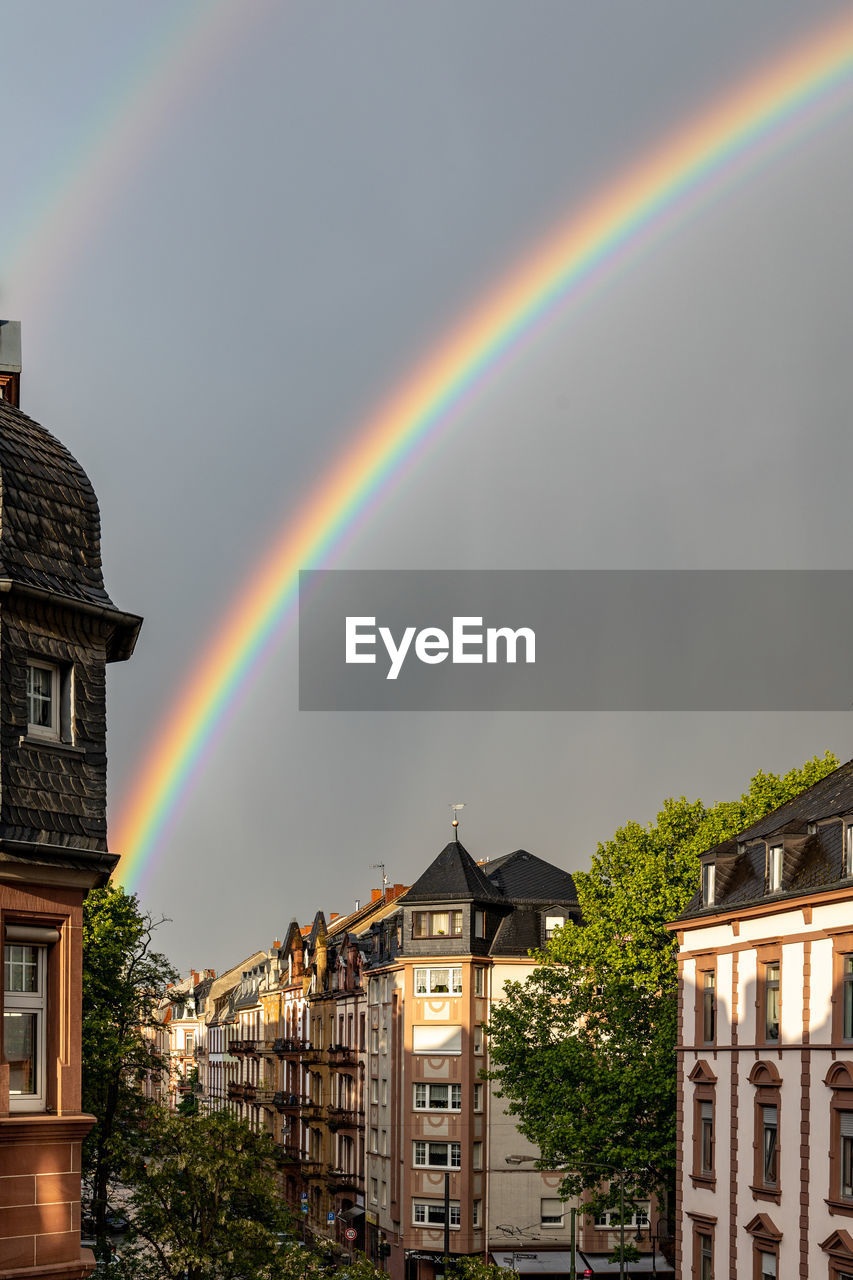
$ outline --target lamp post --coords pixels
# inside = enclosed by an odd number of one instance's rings
[[[564,1162],[570,1171],[586,1169],[595,1169],[618,1175],[619,1185],[620,1248],[619,1267],[620,1280],[625,1280],[625,1232],[624,1209],[624,1191],[626,1170],[618,1167],[596,1162],[577,1162],[568,1160]],[[533,1156],[507,1155],[504,1161],[510,1165],[531,1162],[539,1163],[540,1157]],[[572,1264],[574,1269],[574,1251],[572,1257]]]

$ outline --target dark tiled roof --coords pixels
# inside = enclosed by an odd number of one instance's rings
[[[472,900],[483,902],[503,901],[503,895],[486,877],[461,844],[454,840],[447,845],[406,894],[405,906],[415,902],[430,902]]]
[[[572,875],[525,850],[521,849],[488,863],[485,868],[487,877],[505,898],[516,900],[574,904],[578,902]]]
[[[526,955],[531,950],[537,949],[542,945],[541,916],[537,909],[520,907],[511,912],[500,923],[488,952],[493,956],[508,955]]]
[[[104,587],[100,548],[100,518],[96,497],[86,473],[65,447],[43,427],[6,402],[0,403],[0,576],[25,587],[118,613]]]
[[[711,849],[716,867],[715,900],[713,905],[703,908],[701,889],[697,892],[679,919],[713,914],[739,906],[765,901],[783,901],[786,897],[829,888],[845,877],[842,821],[828,820],[853,812],[853,761],[849,761],[809,788],[738,834]],[[784,845],[782,889],[772,894],[766,891],[766,850],[770,839]],[[809,824],[820,824],[811,835],[808,830]]]

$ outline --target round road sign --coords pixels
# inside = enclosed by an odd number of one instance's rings
[[[351,1227],[346,1229],[345,1235],[346,1240],[350,1241],[354,1241],[357,1237],[357,1230]]]

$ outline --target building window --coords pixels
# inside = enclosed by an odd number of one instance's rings
[[[378,1104],[379,1100],[379,1082],[376,1077],[372,1077],[370,1083],[370,1099],[371,1103]]]
[[[461,1084],[414,1083],[414,1110],[433,1111],[461,1111]]]
[[[845,847],[845,874],[848,878],[853,876],[853,823],[847,823],[845,831],[846,838]]]
[[[716,1014],[717,1010],[716,993],[716,973],[714,968],[697,968],[696,979],[696,1042],[705,1045],[713,1045],[716,1040]]]
[[[482,1201],[478,1199],[472,1202],[472,1227],[476,1229],[481,1227],[482,1223]]]
[[[700,1280],[713,1280],[713,1255],[712,1238],[708,1235],[704,1233],[699,1233],[699,1272]]]
[[[774,1105],[766,1105],[761,1107],[762,1119],[762,1176],[763,1185],[770,1187],[775,1187],[777,1180],[778,1118],[778,1108]]]
[[[540,1226],[562,1227],[564,1210],[563,1201],[558,1198],[542,1198],[540,1202]]]
[[[778,892],[782,886],[783,854],[783,845],[777,845],[769,848],[767,858],[767,889],[768,893]]]
[[[481,939],[485,938],[486,914],[484,910],[475,910],[473,914],[474,918],[474,936]]]
[[[384,1181],[382,1181],[381,1186],[381,1207],[387,1207],[387,1183]]]
[[[482,1054],[484,1050],[484,1032],[482,1024],[474,1027],[473,1036],[473,1045],[475,1054]]]
[[[473,971],[474,979],[474,994],[477,996],[483,996],[485,993],[485,971],[484,967],[479,965],[474,967]]]
[[[853,1200],[853,1112],[839,1112],[840,1149],[840,1195],[843,1200]]]
[[[416,968],[414,972],[415,994],[419,996],[426,996],[440,994],[447,994],[458,995],[462,993],[462,970],[460,966],[451,968]]]
[[[185,1035],[185,1055],[187,1056],[192,1055],[194,1044],[194,1033],[188,1031]]]
[[[777,1274],[777,1257],[775,1252],[771,1253],[764,1250],[758,1250],[758,1274],[759,1280],[776,1280]]]
[[[443,1200],[415,1199],[413,1203],[413,1221],[414,1225],[437,1226],[444,1226],[445,1220],[445,1208]],[[450,1229],[459,1229],[461,1222],[460,1202],[456,1201],[450,1201],[449,1223]]]
[[[780,964],[777,960],[764,965],[764,1008],[763,1027],[765,1043],[775,1043],[779,1041],[780,1027]]]
[[[701,1101],[700,1106],[700,1173],[704,1176],[713,1176],[714,1168],[713,1131],[714,1125],[714,1107],[712,1101]]]
[[[427,938],[445,936],[461,937],[463,929],[463,914],[461,910],[447,911],[413,912],[412,921],[413,938]]]
[[[70,666],[66,668],[36,659],[29,659],[27,666],[27,698],[28,734],[52,740],[71,741],[71,699],[72,677]]]
[[[482,1082],[476,1082],[473,1087],[473,1109],[475,1113],[481,1113],[483,1110],[484,1086]]]
[[[381,1101],[383,1106],[387,1106],[388,1100],[388,1082],[386,1078],[383,1077],[381,1087]]]
[[[4,1054],[9,1067],[10,1110],[39,1110],[45,1107],[44,1079],[45,1068],[46,947],[27,944],[4,944],[4,1008],[3,1031]]]
[[[461,1144],[457,1142],[443,1142],[421,1141],[414,1141],[414,1163],[416,1167],[437,1168],[461,1168]]]
[[[712,862],[707,862],[702,865],[702,902],[703,906],[710,906],[715,904],[715,864]]]
[[[473,1142],[472,1147],[472,1168],[476,1171],[481,1171],[483,1167],[483,1145],[482,1141],[478,1140]]]
[[[376,1026],[371,1029],[370,1047],[372,1053],[377,1054],[379,1051],[379,1030]]]
[[[552,915],[545,918],[545,937],[547,941],[553,938],[556,931],[564,927],[565,923],[565,917]]]
[[[370,1194],[371,1202],[375,1204],[378,1203],[378,1179],[374,1178],[370,1178]]]
[[[378,1154],[379,1147],[378,1146],[378,1130],[374,1128],[370,1132],[370,1151],[375,1154]]]
[[[853,1040],[853,955],[844,955],[842,961],[842,1006],[843,1016],[842,1035],[844,1040]]]

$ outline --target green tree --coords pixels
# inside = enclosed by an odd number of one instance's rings
[[[83,907],[83,1017],[82,1021],[83,1109],[96,1116],[96,1122],[83,1147],[83,1175],[90,1192],[91,1210],[99,1240],[106,1239],[104,1220],[117,1176],[125,1158],[124,1141],[139,1121],[143,1106],[140,1085],[146,1074],[164,1069],[164,1064],[150,1052],[141,1027],[151,1022],[157,994],[177,975],[164,956],[152,949],[152,934],[159,922],[139,908],[138,899],[114,884],[89,892]]]
[[[628,1203],[656,1192],[666,1200],[675,1184],[675,1151],[677,988],[676,941],[665,926],[682,912],[699,887],[699,854],[754,822],[832,771],[839,763],[829,752],[782,776],[759,772],[739,799],[706,806],[700,801],[668,799],[652,824],[628,823],[597,849],[590,871],[574,876],[584,924],[562,928],[539,957],[541,964],[524,983],[507,983],[505,998],[494,1009],[490,1029],[491,1073],[522,1133],[540,1148],[543,1167],[564,1169],[563,1195],[597,1188],[612,1169],[611,1192],[594,1198],[595,1207],[616,1202],[622,1170]]]
[[[269,1136],[256,1133],[224,1111],[184,1116],[150,1103],[143,1123],[128,1140],[123,1176],[129,1194],[125,1210],[130,1222],[129,1238],[112,1270],[112,1275],[150,1280],[275,1280],[312,1274],[313,1261],[306,1251],[293,1249],[291,1218],[282,1203],[275,1177],[275,1149]]]

